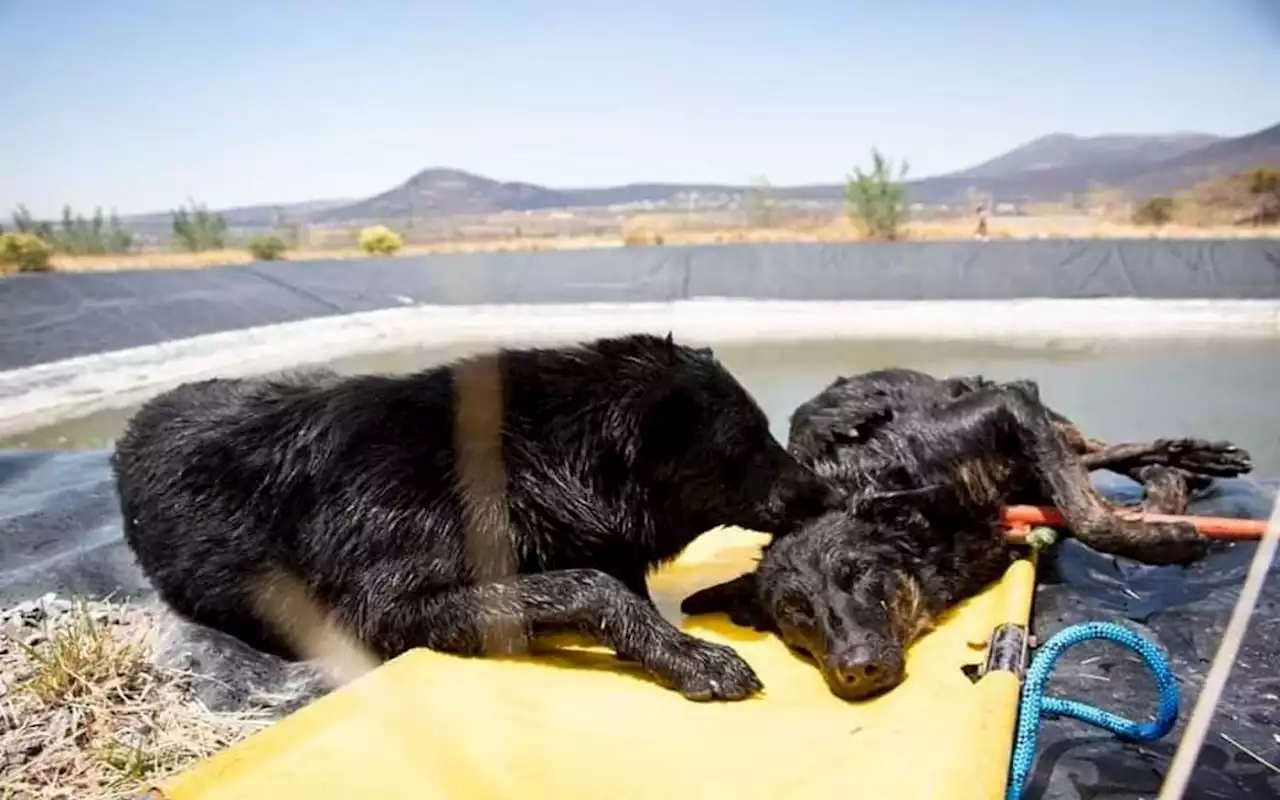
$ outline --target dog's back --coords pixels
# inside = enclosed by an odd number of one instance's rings
[[[282,572],[298,580],[360,637],[384,654],[395,653],[414,637],[415,605],[450,587],[495,578],[512,570],[524,573],[588,567],[606,570],[642,590],[646,569],[679,553],[697,534],[723,523],[771,531],[806,505],[831,503],[830,490],[791,459],[769,433],[767,418],[741,386],[711,356],[653,336],[631,336],[574,347],[500,351],[409,375],[347,377],[318,372],[285,379],[219,380],[186,385],[156,398],[135,415],[117,445],[115,466],[128,544],[161,596],[181,614],[271,652],[292,655],[252,611],[259,581]],[[488,523],[499,536],[477,551],[474,532]]]
[[[935,495],[947,486],[948,506],[969,508],[976,518],[995,513],[1002,503],[1015,496],[1027,501],[1027,492],[1037,488],[1029,461],[1015,442],[992,439],[990,426],[958,424],[948,409],[954,409],[970,395],[999,385],[980,376],[938,378],[910,369],[885,369],[839,379],[794,411],[788,449],[804,463],[854,496],[931,487]],[[1007,385],[1019,388],[1038,403],[1038,387],[1028,380]],[[939,428],[939,412],[948,415],[945,433]]]

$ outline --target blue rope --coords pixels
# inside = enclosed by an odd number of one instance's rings
[[[1025,679],[1006,800],[1019,800],[1035,761],[1038,730],[1042,714],[1070,717],[1107,730],[1128,741],[1150,741],[1165,736],[1175,724],[1179,711],[1179,696],[1172,671],[1163,653],[1155,644],[1128,628],[1112,622],[1090,622],[1073,625],[1060,631],[1037,650]],[[1078,701],[1045,696],[1045,689],[1056,663],[1065,650],[1078,643],[1098,639],[1107,639],[1137,651],[1152,672],[1159,693],[1157,714],[1155,720],[1138,723]]]

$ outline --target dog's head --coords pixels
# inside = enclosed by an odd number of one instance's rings
[[[746,389],[717,359],[710,349],[679,346],[667,340],[653,346],[666,349],[659,360],[659,369],[649,371],[651,383],[642,388],[646,398],[631,457],[632,473],[673,488],[683,509],[708,528],[727,523],[772,534],[785,533],[809,519],[845,504],[843,492],[796,461],[771,433],[768,418]]]
[[[920,634],[932,627],[934,603],[918,576],[901,540],[927,523],[911,502],[902,502],[907,492],[881,496],[863,504],[855,511],[830,513],[813,520],[792,535],[774,540],[765,550],[756,571],[729,582],[694,593],[682,603],[682,611],[691,614],[725,612],[737,623],[776,632],[787,645],[811,657],[834,694],[846,700],[862,700],[896,687],[905,678],[905,652]]]

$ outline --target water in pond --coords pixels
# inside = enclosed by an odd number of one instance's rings
[[[721,361],[741,379],[769,414],[775,434],[784,442],[790,411],[837,376],[887,366],[909,366],[937,374],[979,373],[994,378],[1032,377],[1040,382],[1043,398],[1095,436],[1116,441],[1182,435],[1231,440],[1251,449],[1259,475],[1280,475],[1280,341],[1206,342],[1118,343],[1092,348],[1015,348],[984,344],[901,342],[860,342],[724,344],[714,347]],[[0,448],[77,449],[108,447],[134,409],[105,412],[1,440]],[[402,372],[431,365],[478,349],[462,344],[446,349],[416,349],[386,352],[333,363],[340,372]]]

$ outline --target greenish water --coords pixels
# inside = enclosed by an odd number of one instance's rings
[[[1205,341],[1201,342],[1119,343],[1091,349],[1022,349],[983,344],[875,343],[850,342],[716,345],[718,357],[751,391],[770,416],[775,434],[784,442],[790,411],[839,376],[887,366],[908,366],[941,375],[977,373],[1000,379],[1030,377],[1040,382],[1043,398],[1094,436],[1112,440],[1139,440],[1165,436],[1193,436],[1234,441],[1252,451],[1258,474],[1280,475],[1280,342]],[[102,413],[1,440],[0,449],[19,447],[42,449],[79,449],[108,447],[134,409],[130,408]],[[477,349],[460,345],[446,349],[418,349],[391,351],[333,363],[340,372],[401,372],[429,366]]]

